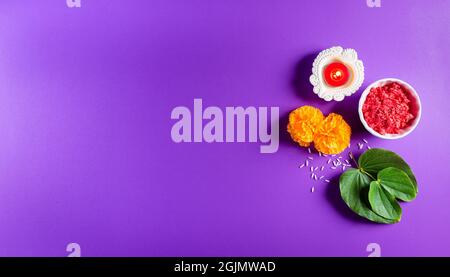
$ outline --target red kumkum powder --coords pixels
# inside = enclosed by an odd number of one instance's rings
[[[406,90],[398,83],[394,82],[380,87],[376,87],[371,89],[367,97],[362,109],[365,120],[370,127],[382,135],[389,134],[399,134],[401,130],[408,126],[409,122],[415,117],[411,112],[410,101]]]

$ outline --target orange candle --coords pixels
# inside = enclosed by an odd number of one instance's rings
[[[350,77],[349,71],[346,65],[340,62],[333,62],[325,67],[324,74],[324,78],[326,82],[329,86],[335,87],[339,87],[345,85],[348,81]]]

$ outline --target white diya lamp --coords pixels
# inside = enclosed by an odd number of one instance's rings
[[[362,61],[358,59],[357,52],[353,49],[343,49],[343,47],[338,46],[321,51],[313,63],[312,74],[310,77],[310,82],[314,87],[313,92],[326,101],[341,101],[347,96],[354,94],[361,86],[364,80],[364,66]]]

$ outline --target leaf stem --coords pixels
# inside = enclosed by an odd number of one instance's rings
[[[372,176],[372,175],[367,172],[362,168],[359,165],[354,156],[352,152],[349,152],[349,156],[359,170],[368,176],[373,180],[376,181],[377,179]]]
[[[373,177],[370,173],[366,172],[363,168],[359,168],[359,170],[371,178],[372,180],[377,181],[377,179]]]
[[[351,159],[355,164],[358,169],[359,169],[359,165],[357,161],[356,161],[352,152],[349,152],[349,156]]]

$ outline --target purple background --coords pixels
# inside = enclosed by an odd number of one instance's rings
[[[65,256],[68,242],[80,243],[83,256],[207,256],[211,255],[242,256],[367,256],[366,247],[369,242],[380,243],[383,256],[450,256],[450,186],[447,179],[449,162],[449,94],[450,0],[382,0],[382,8],[367,8],[365,0],[264,1],[192,0],[84,0],[82,9],[68,9],[64,0],[1,0],[0,8],[0,255]],[[293,144],[284,132],[288,111],[305,104],[318,105],[324,112],[339,111],[354,128],[353,145],[366,137],[372,146],[384,147],[400,153],[410,164],[418,177],[420,193],[416,201],[404,206],[402,223],[389,226],[369,223],[353,215],[340,200],[336,178],[329,184],[312,182],[307,171],[298,169],[308,153]],[[383,141],[362,130],[356,111],[359,93],[341,103],[325,103],[316,97],[307,81],[314,57],[320,50],[335,45],[355,48],[366,67],[365,85],[385,77],[396,77],[413,84],[422,98],[424,113],[418,129],[402,141]],[[194,97],[202,98],[205,106],[279,106],[282,117],[280,150],[275,154],[259,154],[259,144],[174,144],[170,136],[172,108],[181,105],[192,107]],[[316,192],[309,192],[315,183]]]

